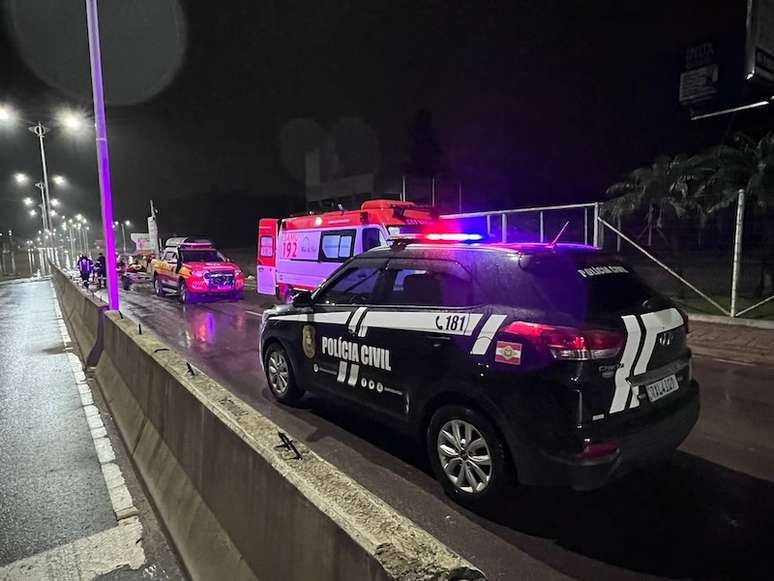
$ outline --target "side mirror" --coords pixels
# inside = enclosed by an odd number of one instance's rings
[[[312,292],[303,290],[305,291],[300,291],[295,294],[292,299],[292,305],[297,308],[302,307],[308,307],[312,306]]]

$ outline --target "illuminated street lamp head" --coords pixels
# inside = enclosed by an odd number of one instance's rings
[[[23,199],[23,203],[28,207],[32,206],[34,203],[33,199],[30,197],[26,197]]]
[[[66,131],[73,133],[77,133],[84,130],[86,126],[84,115],[77,111],[69,109],[62,109],[57,115],[57,121]]]
[[[51,206],[55,208],[60,206],[61,204],[61,203],[58,199],[54,198],[53,197],[50,201]]]
[[[17,114],[15,110],[10,106],[6,104],[0,104],[0,123],[11,123],[17,120]]]
[[[125,220],[124,223],[124,225],[128,227],[132,225],[130,220]]]
[[[37,211],[34,209],[30,209],[29,211],[29,215],[30,217],[34,217],[37,216]]]
[[[49,213],[49,214],[51,217],[55,217],[57,216],[57,212],[55,210],[51,210]]]
[[[66,185],[67,181],[65,177],[60,175],[54,175],[53,177],[52,175],[52,180],[55,184],[59,186],[63,186]]]
[[[29,181],[29,177],[25,174],[21,172],[18,172],[14,174],[14,179],[17,184],[22,185],[27,184]]]

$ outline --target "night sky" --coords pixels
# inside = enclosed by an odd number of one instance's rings
[[[419,108],[430,110],[439,135],[450,182],[462,181],[470,209],[601,199],[606,187],[624,173],[662,153],[675,153],[715,144],[731,131],[760,132],[771,128],[774,108],[692,123],[676,101],[683,48],[709,37],[731,46],[743,31],[745,0],[597,0],[593,2],[565,0],[486,2],[381,1],[353,2],[190,1],[179,4],[157,0],[102,0],[103,43],[110,143],[116,218],[143,223],[149,198],[176,204],[234,194],[251,196],[252,220],[276,210],[276,199],[284,199],[288,206],[303,205],[303,184],[299,170],[305,142],[294,129],[313,126],[339,137],[341,161],[376,172],[378,189],[395,188],[406,157],[407,127]],[[48,119],[62,103],[91,110],[84,8],[82,0],[5,0],[0,38],[0,102],[10,102],[28,117]],[[72,183],[68,190],[51,191],[65,203],[66,213],[85,212],[95,223],[99,214],[93,136],[75,140],[55,130],[47,141],[50,173],[64,174]],[[21,170],[39,180],[40,168],[35,138],[22,127],[14,131],[0,130],[0,227],[30,234],[40,226],[27,216],[11,174]]]

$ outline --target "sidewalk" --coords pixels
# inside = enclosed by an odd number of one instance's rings
[[[49,279],[0,284],[0,581],[23,579],[80,581],[90,579],[133,580],[178,579],[182,576],[127,462],[107,416],[105,422],[76,356],[69,347],[69,336],[58,309]]]
[[[690,315],[690,325],[689,344],[695,355],[729,360],[774,368],[774,322],[768,322],[744,320],[735,320],[722,317],[695,315]]]

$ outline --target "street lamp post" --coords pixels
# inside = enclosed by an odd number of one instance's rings
[[[13,123],[20,120],[28,125],[28,129],[38,138],[43,176],[43,181],[36,185],[41,191],[43,205],[42,213],[45,224],[44,229],[49,232],[53,231],[53,218],[56,214],[51,211],[47,162],[45,149],[44,138],[50,130],[40,121],[35,122],[21,117],[9,106],[0,104],[0,122],[7,123]],[[76,113],[69,111],[60,112],[61,119],[60,124],[67,131],[78,131],[83,125],[82,119]],[[26,183],[27,177],[23,174],[16,174],[15,179],[18,184]],[[51,252],[47,251],[50,257]],[[60,183],[58,178],[56,183]]]
[[[40,190],[41,198],[41,210],[43,221],[44,231],[50,230],[50,221],[49,210],[47,206],[46,196],[45,192],[46,190],[46,186],[44,182],[38,182],[34,185]]]
[[[38,137],[40,150],[43,179],[43,187],[41,188],[42,194],[44,191],[44,212],[47,216],[50,210],[48,177],[47,166],[44,142],[44,137],[48,130],[39,120],[38,123],[28,129]],[[49,230],[54,223],[49,219]]]
[[[102,218],[105,242],[106,267],[108,299],[110,309],[116,311],[119,307],[119,300],[115,250],[115,241],[112,229],[113,216],[111,182],[102,74],[102,66],[100,45],[97,0],[85,0],[86,4],[88,36],[95,119],[98,171],[101,196]]]

